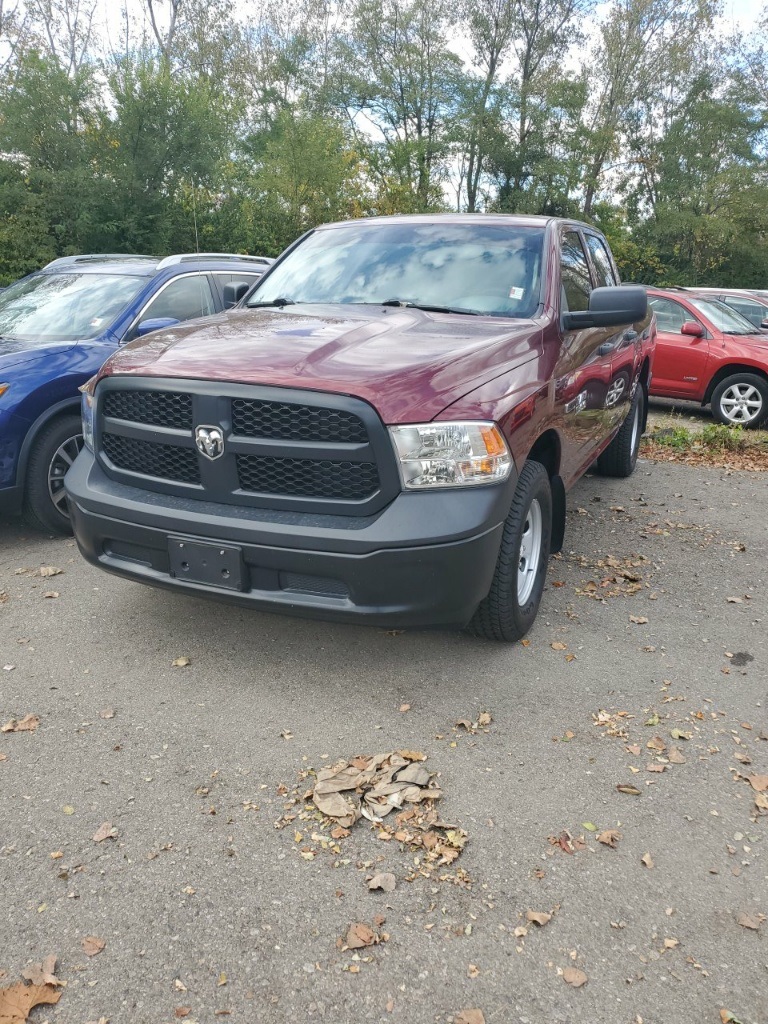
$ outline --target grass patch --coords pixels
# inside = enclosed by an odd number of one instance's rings
[[[683,426],[661,427],[651,432],[643,441],[642,452],[646,457],[666,461],[677,461],[695,465],[707,465],[739,469],[768,471],[768,432],[761,430],[745,430],[741,427],[729,427],[722,424],[712,423],[707,425],[700,431],[692,431]]]

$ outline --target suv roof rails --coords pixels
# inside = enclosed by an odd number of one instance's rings
[[[166,257],[159,262],[156,270],[161,270],[167,267],[181,263],[208,260],[216,260],[255,263],[266,267],[275,261],[271,258],[232,253],[203,252],[201,253],[176,254]]]
[[[157,258],[152,256],[126,253],[116,254],[81,254],[57,258],[45,265],[43,269],[47,269],[57,266],[74,265],[79,263],[121,261],[148,261],[157,262]]]

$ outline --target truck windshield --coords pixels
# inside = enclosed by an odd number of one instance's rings
[[[249,297],[247,306],[302,303],[341,304],[410,304],[507,317],[530,317],[540,304],[541,269],[544,227],[468,223],[381,223],[363,221],[314,231],[277,265]]]
[[[55,273],[25,278],[0,293],[0,335],[24,342],[27,347],[41,346],[52,341],[72,341],[93,339],[106,330],[119,313],[147,281],[146,277],[128,275],[83,273]]]

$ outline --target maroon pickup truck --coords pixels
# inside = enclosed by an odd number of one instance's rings
[[[541,601],[549,554],[563,546],[566,492],[593,463],[605,476],[628,476],[634,468],[645,421],[656,329],[643,289],[622,286],[605,239],[587,224],[551,218],[479,215],[383,217],[328,225],[309,232],[284,253],[233,311],[157,332],[121,348],[83,390],[84,449],[65,480],[78,547],[90,562],[126,578],[197,595],[227,599],[253,608],[390,627],[459,626],[491,639],[515,641],[531,627]]]

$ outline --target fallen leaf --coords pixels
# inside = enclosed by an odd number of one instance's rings
[[[545,912],[536,912],[529,910],[526,913],[526,917],[527,921],[534,923],[541,927],[547,924],[552,918],[552,914]]]
[[[727,603],[733,603],[738,604],[743,603],[743,598],[734,596],[732,597],[727,597],[726,599]]]
[[[330,834],[333,839],[337,840],[348,837],[350,834],[350,830],[341,826],[337,826],[332,829]]]
[[[396,879],[394,874],[390,873],[377,873],[368,882],[368,886],[369,890],[375,890],[379,889],[385,892],[393,892],[396,886]]]
[[[227,984],[227,977],[226,973],[222,971],[219,975],[217,979],[217,987],[223,986]]]
[[[573,987],[577,988],[582,986],[587,983],[588,979],[587,975],[580,969],[573,967],[567,967],[563,972],[563,977],[564,981]]]
[[[43,594],[44,599],[56,599],[60,596],[59,592],[55,591],[48,591]]]
[[[485,1019],[482,1009],[472,1008],[460,1011],[454,1018],[455,1024],[485,1024]]]
[[[630,615],[628,620],[632,623],[637,624],[646,624],[649,622],[648,618],[644,616],[640,616]]]
[[[489,725],[492,721],[492,715],[488,712],[481,712],[478,717],[478,725],[482,727]]]
[[[635,756],[639,756],[641,752],[640,744],[633,744],[629,745],[625,748],[627,752]]]
[[[367,925],[363,923],[354,923],[350,925],[344,941],[346,946],[350,949],[356,949],[366,947],[374,944],[376,937],[375,932]]]
[[[734,1014],[732,1014],[729,1010],[725,1009],[720,1009],[720,1017],[722,1024],[743,1024]]]
[[[399,710],[402,713],[408,712],[411,708],[411,705],[408,703],[404,703],[400,705]]]
[[[657,763],[652,763],[646,766],[646,771],[653,773],[663,773],[666,769],[666,765]]]
[[[670,735],[673,739],[682,740],[691,740],[692,733],[683,730],[678,728],[670,729]]]
[[[664,949],[672,949],[676,948],[681,944],[677,938],[664,938]]]
[[[40,723],[40,718],[36,715],[32,714],[28,714],[20,720],[12,719],[0,728],[0,732],[4,733],[13,732],[26,732],[24,731],[34,732],[38,727]]]
[[[0,762],[2,762],[7,761],[8,757],[4,752],[0,752]]]
[[[51,985],[27,985],[23,982],[18,982],[8,987],[0,988],[0,1024],[24,1024],[32,1008],[41,1004],[57,1004],[63,993]]]
[[[172,667],[181,668],[190,666],[192,663],[191,658],[185,656],[181,656],[174,659],[171,663]]]
[[[587,831],[592,832],[597,832],[597,827],[594,823],[590,822],[582,822],[582,827],[586,829]]]
[[[674,764],[686,764],[686,759],[678,748],[674,747],[670,747],[668,754],[668,760]]]
[[[575,660],[577,656],[572,653],[570,653],[565,656],[565,661],[570,663],[571,662]]]
[[[92,837],[93,841],[98,843],[110,838],[116,838],[118,834],[117,829],[113,827],[110,822],[104,822]]]
[[[760,793],[768,790],[768,775],[750,775],[748,780],[753,790]]]
[[[641,859],[641,863],[645,866],[650,869],[654,868],[654,862],[650,854],[651,853],[645,853]]]
[[[187,1017],[191,1011],[191,1006],[178,1006],[174,1011],[174,1016],[179,1019]]]
[[[638,796],[641,795],[641,791],[635,787],[630,785],[618,784],[616,788],[618,792],[630,795]]]
[[[106,941],[99,937],[91,935],[85,937],[80,941],[84,952],[87,956],[92,957],[97,955],[106,947]]]
[[[108,708],[102,710],[99,714],[100,718],[107,720],[115,717],[115,713],[114,709]]]
[[[280,732],[280,737],[287,741],[293,739],[293,734],[290,730],[286,729]]]
[[[63,573],[64,570],[58,567],[54,566],[42,566],[39,571],[39,575],[44,578],[48,577],[52,577]]]
[[[187,988],[183,982],[177,977],[174,981],[174,987],[176,991],[186,992]]]
[[[664,741],[661,737],[655,736],[651,740],[647,741],[646,746],[647,748],[658,752],[662,752],[666,750],[666,745]]]
[[[397,753],[406,760],[418,762],[425,761],[427,758],[425,754],[419,751],[403,750],[398,750]]]
[[[51,954],[40,964],[32,964],[22,971],[22,978],[30,982],[34,985],[49,985],[55,987],[64,985],[55,975],[55,970],[57,958],[55,954]]]
[[[476,979],[480,974],[480,970],[478,966],[474,964],[470,963],[468,966],[467,976],[472,979]]]
[[[550,645],[553,650],[559,651],[563,651],[567,650],[567,645],[559,641],[555,641]]]
[[[765,919],[765,915],[759,914],[749,914],[743,911],[736,914],[736,920],[739,925],[744,928],[759,931],[760,926]]]
[[[598,842],[615,850],[617,843],[621,840],[622,835],[619,831],[612,829],[607,829],[602,832],[596,837]]]

